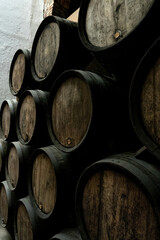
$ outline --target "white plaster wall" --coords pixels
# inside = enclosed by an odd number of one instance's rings
[[[39,25],[43,19],[43,0],[0,0],[0,105],[3,100],[15,98],[11,93],[9,87],[9,75],[10,65],[13,57],[15,53],[18,49],[27,49],[31,50],[33,40],[37,29]]]

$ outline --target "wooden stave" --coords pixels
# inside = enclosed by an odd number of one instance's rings
[[[150,68],[154,66],[155,62],[159,57],[158,50],[159,52],[160,44],[160,38],[157,38],[154,42],[148,49],[148,50],[142,58],[135,71],[132,80],[129,91],[129,110],[131,122],[134,130],[140,141],[145,145],[152,155],[156,157],[159,161],[160,159],[160,147],[151,137],[145,128],[141,118],[140,107],[140,95],[143,84],[148,73]]]
[[[7,141],[17,140],[17,135],[15,129],[15,123],[18,101],[16,99],[6,100],[8,99],[4,100],[3,101],[1,105],[0,117],[1,119],[1,124],[2,138]],[[3,131],[2,128],[2,121],[3,109],[7,103],[7,105],[8,105],[10,113],[10,121],[9,132],[7,136],[5,136]]]
[[[48,91],[52,86],[57,77],[64,71],[69,69],[72,68],[80,68],[84,69],[92,59],[92,57],[91,53],[84,48],[79,38],[78,31],[78,27],[77,23],[57,16],[52,15],[45,18],[40,24],[35,35],[32,45],[31,56],[31,74],[36,86],[40,89]],[[41,79],[37,76],[34,65],[35,51],[39,37],[39,36],[44,29],[49,23],[55,23],[58,25],[60,32],[60,40],[58,52],[56,60],[49,74],[45,77]],[[68,61],[68,56],[70,56],[70,59],[74,59],[72,61]],[[81,60],[83,56],[83,64]],[[77,59],[80,58],[79,60]]]
[[[148,197],[148,199],[153,206],[153,210],[158,226],[160,223],[160,211],[158,201],[159,203],[159,166],[154,159],[150,158],[150,155],[145,156],[145,159],[140,159],[138,155],[137,157],[135,152],[130,152],[126,153],[112,155],[104,159],[98,161],[87,167],[82,173],[79,179],[76,190],[76,206],[75,204],[76,212],[76,220],[78,228],[79,228],[82,239],[86,240],[90,239],[87,232],[87,229],[84,222],[82,207],[82,198],[84,189],[87,182],[92,175],[97,172],[105,169],[118,170],[118,172],[123,174],[133,179],[137,185],[141,187],[144,192]],[[146,236],[144,232],[144,240]],[[158,240],[158,235],[157,238]]]
[[[149,11],[136,28],[133,29],[125,38],[121,40],[109,47],[103,47],[99,48],[89,43],[85,29],[85,25],[84,21],[86,16],[86,11],[88,7],[89,0],[83,0],[81,3],[79,15],[78,24],[79,35],[82,42],[87,49],[92,52],[92,53],[108,71],[115,74],[117,78],[120,82],[126,86],[130,84],[134,71],[142,57],[145,53],[156,37],[157,38],[159,34],[156,28],[156,22],[160,20],[158,20],[159,2],[155,0]],[[147,39],[145,33],[149,33]],[[151,21],[154,24],[151,28]],[[136,55],[135,52],[135,48],[132,46],[136,46]]]
[[[48,130],[52,143],[60,150],[65,152],[82,154],[86,156],[91,154],[96,157],[104,156],[107,154],[115,153],[121,151],[128,151],[132,144],[132,149],[136,149],[141,145],[133,130],[129,119],[128,106],[126,103],[126,96],[121,88],[114,75],[100,75],[93,72],[80,70],[69,70],[62,73],[57,79],[50,92],[49,100],[47,108],[47,124]],[[77,146],[69,148],[63,146],[57,139],[52,128],[51,117],[51,108],[55,93],[59,86],[63,81],[71,76],[74,77],[78,77],[83,80],[88,84],[91,91],[93,106],[93,114],[94,116],[83,139]],[[112,132],[110,135],[110,131],[105,135],[106,131],[103,124],[107,122],[113,123],[118,115],[120,125],[122,123],[123,127],[129,129],[124,132],[128,132],[128,136],[132,137],[133,141],[134,142],[130,143],[131,138],[126,141],[127,137],[123,139],[125,143],[124,146],[122,139],[116,144],[113,139],[113,145],[106,150],[108,144],[113,138],[114,133]],[[111,116],[114,116],[111,122],[107,119],[107,109],[111,110]],[[100,129],[96,132],[101,132],[101,134],[95,137],[95,133],[94,129],[96,125],[97,127],[99,122]],[[93,138],[97,139],[101,139],[100,136],[104,135],[105,140],[98,143],[93,142]],[[97,148],[98,150],[100,146],[101,151],[101,155],[96,156]],[[115,124],[116,132],[117,137],[120,129]],[[121,102],[124,107],[120,113],[119,111]],[[98,104],[103,106],[106,111],[103,111],[102,115],[102,107],[98,107]],[[122,121],[119,117],[124,114],[124,118]],[[105,120],[102,125],[101,119]],[[116,111],[114,113],[113,108],[115,107]],[[105,136],[110,136],[110,140],[108,137]],[[91,82],[93,77],[93,83]],[[103,149],[103,143],[105,147]],[[120,149],[116,149],[117,146]],[[96,121],[96,116],[98,116],[97,119]],[[107,142],[107,137],[108,139],[109,142]],[[112,101],[109,99],[111,97]],[[93,150],[95,146],[95,151]],[[101,117],[100,119],[99,114]]]

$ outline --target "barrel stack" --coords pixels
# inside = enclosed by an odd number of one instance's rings
[[[79,1],[75,1],[75,5],[80,7],[78,23],[53,15],[45,17],[38,27],[32,46],[31,51],[25,49],[18,49],[11,60],[9,79],[9,84],[13,100],[3,99],[0,112],[1,130],[0,155],[0,214],[1,226],[8,230],[14,240],[26,240],[77,239],[81,240],[110,239],[133,239],[142,240],[151,239],[158,240],[160,236],[160,209],[159,205],[160,159],[160,83],[159,79],[160,67],[160,31],[156,25],[159,20],[160,4],[158,0],[143,1],[121,1],[121,3],[106,1],[82,0],[80,5]]]

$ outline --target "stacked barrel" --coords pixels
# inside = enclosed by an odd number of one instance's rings
[[[160,3],[156,1],[125,1],[120,3],[107,1],[81,0],[78,24],[57,16],[48,16],[40,24],[34,38],[31,51],[18,49],[12,59],[10,68],[9,85],[14,98],[10,100],[5,99],[2,104],[0,113],[2,138],[0,144],[1,167],[0,202],[0,213],[1,225],[9,231],[13,239],[20,240],[82,239],[86,240],[105,239],[160,239],[159,183],[160,177],[159,161],[160,157],[160,123],[159,65],[160,31],[156,25],[159,20]]]

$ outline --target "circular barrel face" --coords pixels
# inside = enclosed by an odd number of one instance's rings
[[[7,138],[9,135],[11,123],[11,115],[10,108],[8,104],[9,103],[5,103],[2,110],[2,118],[1,116],[2,124],[1,122],[2,126],[2,131],[5,138]]]
[[[137,27],[137,26],[147,14],[149,10],[154,2],[154,0],[125,0],[117,1],[103,0],[99,1],[95,0],[90,0],[88,6],[86,14],[85,24],[86,32],[89,42],[93,45],[99,47],[108,47],[118,42],[116,41],[122,39]]]
[[[20,107],[19,116],[19,127],[21,136],[25,143],[31,140],[34,133],[36,122],[36,107],[34,99],[31,95],[27,95],[23,100]]]
[[[62,82],[62,83],[58,89],[54,98],[52,108],[52,127],[55,135],[60,144],[68,148],[73,147],[79,144],[85,136],[89,127],[92,115],[92,99],[90,89],[87,83],[81,79],[77,77],[73,77],[66,80]]]
[[[20,204],[18,207],[16,219],[17,233],[17,239],[20,240],[33,240],[33,236],[32,227],[30,220],[29,215],[26,208],[23,204]]]
[[[13,92],[16,93],[20,91],[18,90],[20,90],[24,79],[25,71],[25,63],[26,65],[25,59],[25,55],[22,53],[20,53],[15,60],[12,71],[11,76],[11,84]]]
[[[32,190],[35,201],[40,210],[46,214],[47,214],[53,211],[56,202],[57,196],[57,184],[55,171],[50,159],[45,153],[40,153],[35,159],[33,164],[32,173]]]
[[[42,79],[47,77],[50,73],[56,61],[57,56],[58,54],[60,38],[60,32],[58,24],[54,22],[50,22],[52,23],[47,24],[40,35],[36,46],[34,59],[34,63],[35,71],[38,77],[38,78]]]
[[[149,71],[144,81],[140,97],[140,109],[143,125],[146,131],[155,143],[159,145],[160,147],[160,58],[158,58],[155,63],[154,65]]]
[[[5,185],[1,185],[0,190],[0,221],[2,225],[6,226],[8,221],[8,200],[6,190],[4,186]]]
[[[124,239],[126,240],[135,239],[139,240],[154,239],[158,240],[160,232],[159,229],[159,225],[155,214],[155,210],[150,201],[150,199],[139,184],[131,178],[118,171],[107,169],[109,170],[100,171],[92,175],[86,183],[83,193],[82,202],[82,209],[84,225],[88,236],[90,240],[100,239],[105,240],[107,235],[107,239]]]
[[[16,188],[18,182],[19,176],[19,159],[16,148],[13,146],[12,148],[11,146],[8,156],[8,179],[9,183],[13,189]]]

